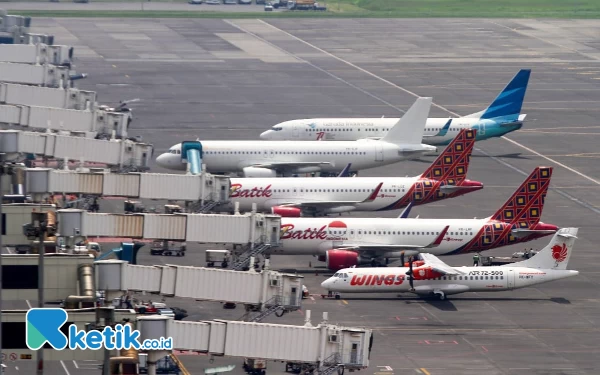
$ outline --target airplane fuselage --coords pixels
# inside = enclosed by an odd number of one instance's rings
[[[384,136],[399,119],[395,118],[315,118],[311,119],[292,120],[283,122],[262,133],[260,138],[271,140],[287,140],[310,141],[318,140],[331,141],[350,141],[368,138],[379,138]],[[459,118],[428,118],[425,129],[422,143],[438,146],[446,145],[457,135],[460,130],[465,128],[477,129],[476,141],[497,137],[521,128],[522,121],[503,123],[487,119],[482,120],[475,118],[463,117]],[[444,135],[438,135],[450,119],[452,121],[448,130]]]
[[[421,154],[407,151],[420,145],[399,145],[387,142],[372,140],[359,140],[361,141],[333,142],[309,141],[300,143],[292,141],[200,141],[202,149],[202,161],[208,173],[220,173],[241,172],[243,168],[262,164],[267,165],[271,163],[330,163],[316,166],[300,166],[293,169],[297,173],[326,172],[333,173],[340,172],[347,164],[352,163],[352,171],[374,168],[417,157]],[[181,162],[181,143],[157,158],[157,164],[169,169],[180,170],[186,170],[186,164]],[[424,145],[431,151],[435,149],[430,146]],[[429,150],[423,147],[423,154]]]
[[[324,213],[334,213],[354,211],[380,211],[404,208],[412,201],[414,205],[418,205],[465,194],[472,190],[467,189],[445,194],[439,192],[443,182],[434,180],[422,179],[418,177],[391,177],[386,178],[376,177],[336,178],[303,177],[293,178],[231,178],[231,204],[238,201],[241,212],[252,210],[252,204],[256,202],[258,211],[268,211],[273,207],[286,204],[318,202],[322,203],[349,202],[362,202],[354,204],[324,206]],[[374,201],[363,202],[376,188],[382,182],[384,183]]]
[[[502,266],[480,267],[453,267],[466,275],[459,276],[451,275],[422,280],[413,279],[414,293],[428,295],[435,290],[443,291],[446,295],[471,292],[505,291],[527,287],[577,275],[579,271],[567,270],[549,270],[509,265]],[[334,292],[363,293],[401,293],[410,291],[409,276],[405,274],[410,271],[408,267],[394,267],[380,268],[348,268],[340,270],[332,277],[322,283],[323,287]]]
[[[418,246],[427,246],[433,242],[446,226],[450,227],[438,247],[427,248],[425,252],[437,255],[448,255],[489,250],[495,248],[525,242],[548,235],[535,233],[517,237],[511,234],[511,230],[517,229],[518,225],[485,219],[440,219],[352,218],[335,219],[331,218],[283,218],[281,227],[280,245],[269,250],[270,254],[303,255],[323,255],[329,250],[351,245],[376,245],[382,248],[390,244],[389,250],[379,252],[382,258],[400,258],[400,251],[395,251],[391,246],[395,245]],[[545,224],[539,223],[540,228]]]

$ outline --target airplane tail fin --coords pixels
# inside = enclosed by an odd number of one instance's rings
[[[432,99],[431,97],[426,97],[422,98],[418,98],[410,108],[388,132],[381,140],[387,142],[397,144],[421,144],[423,139],[424,131],[427,119],[429,115]]]
[[[577,239],[578,228],[560,228],[554,235],[548,245],[542,249],[532,257],[526,260],[510,264],[509,266],[529,267],[532,268],[543,269],[564,270],[567,268],[569,260],[573,252],[575,240]]]
[[[518,228],[529,229],[535,228],[540,221],[544,204],[546,194],[549,187],[553,169],[552,167],[537,167],[496,213],[490,217],[490,220],[500,221],[512,224],[518,224]]]
[[[500,118],[504,121],[518,121],[530,77],[531,69],[522,69],[517,73],[509,83],[486,109],[482,111],[465,116],[468,118],[491,119],[496,119]]]
[[[421,176],[421,178],[440,180],[453,179],[457,182],[464,180],[466,178],[470,161],[471,155],[475,142],[477,129],[462,129],[459,133]]]

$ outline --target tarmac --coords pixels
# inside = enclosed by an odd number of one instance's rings
[[[599,243],[600,189],[598,103],[600,99],[600,45],[597,40],[600,20],[363,19],[225,20],[43,19],[33,19],[34,32],[54,33],[57,43],[74,45],[77,69],[90,75],[77,83],[81,89],[98,91],[101,104],[113,104],[121,100],[141,98],[130,106],[135,113],[131,132],[154,144],[156,156],[178,142],[193,139],[258,139],[260,132],[281,121],[309,117],[398,117],[420,96],[432,96],[435,104],[429,117],[465,115],[484,109],[520,68],[533,69],[523,111],[528,115],[523,129],[508,136],[477,143],[468,176],[485,184],[483,191],[413,209],[412,215],[424,218],[469,218],[490,216],[537,165],[555,167],[541,221],[565,227],[579,227],[579,237],[568,268],[581,271],[577,277],[510,292],[470,293],[449,297],[447,301],[430,301],[407,295],[343,295],[341,300],[322,300],[320,283],[326,278],[315,257],[272,256],[273,268],[312,270],[302,275],[312,296],[304,301],[302,311],[278,317],[270,316],[264,322],[303,325],[306,310],[312,310],[312,323],[316,325],[327,310],[331,322],[351,326],[368,326],[376,331],[369,368],[360,373],[379,375],[420,374],[430,375],[501,374],[600,374],[598,339],[600,332],[600,261],[595,244]],[[187,320],[238,319],[244,314],[240,306],[229,311],[217,303],[167,299],[167,303],[188,310]],[[215,358],[211,364],[207,355],[178,354],[191,374],[203,373],[203,369],[228,364],[238,365],[231,374],[242,374],[242,358]],[[205,265],[202,248],[189,245],[186,258],[140,255],[140,264],[167,264]],[[395,176],[418,175],[428,166],[428,162],[405,162],[359,173],[363,176]],[[99,374],[97,370],[78,368],[79,363],[49,363],[46,374]],[[527,244],[488,251],[488,255],[508,255],[526,248],[540,249],[548,243],[548,237]],[[443,258],[450,265],[472,265],[470,254]],[[30,362],[9,363],[6,374],[18,374],[14,367],[34,370]],[[268,374],[284,374],[283,363],[268,363]],[[104,201],[103,208],[122,211],[119,201]],[[359,215],[366,217],[395,217],[398,211]]]

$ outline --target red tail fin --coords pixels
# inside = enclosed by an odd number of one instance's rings
[[[476,133],[476,129],[462,129],[459,133],[439,156],[426,171],[422,174],[421,178],[440,180],[455,179],[456,182],[464,180],[466,177],[470,161],[471,154],[475,143]]]
[[[510,223],[519,223],[520,228],[530,227],[538,223],[541,217],[545,198],[550,182],[553,170],[553,167],[537,167],[500,209],[490,219]]]

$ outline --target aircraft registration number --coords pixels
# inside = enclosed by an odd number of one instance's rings
[[[470,271],[469,274],[471,276],[486,276],[503,275],[503,271]]]

